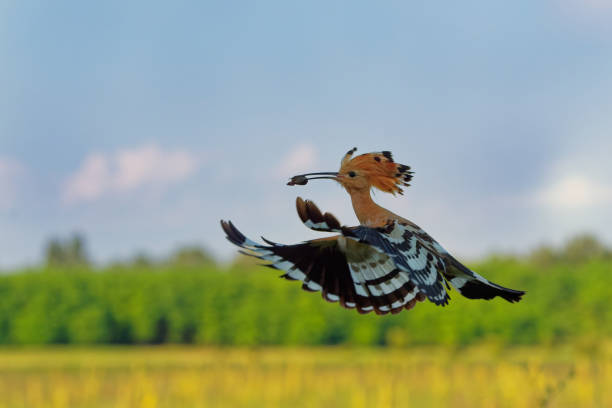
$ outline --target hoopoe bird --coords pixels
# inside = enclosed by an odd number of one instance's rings
[[[378,314],[397,313],[427,299],[437,305],[445,306],[450,298],[448,292],[451,286],[465,297],[472,299],[491,299],[498,296],[510,302],[518,302],[525,292],[506,288],[491,282],[462,264],[428,234],[414,223],[376,204],[371,197],[372,187],[390,194],[403,194],[402,187],[409,186],[413,173],[408,166],[396,163],[389,151],[367,153],[354,157],[355,147],[343,157],[339,171],[302,174],[292,177],[287,185],[305,185],[309,180],[330,179],[340,183],[349,194],[360,225],[353,227],[343,226],[331,213],[322,213],[313,202],[298,197],[296,203],[298,215],[304,224],[311,230],[334,233],[335,235],[292,245],[277,244],[262,237],[267,245],[262,245],[247,238],[229,221],[220,221],[229,241],[241,248],[241,253],[267,261],[266,266],[284,271],[283,278],[301,281],[305,291],[320,291],[324,299],[363,313],[374,312]]]

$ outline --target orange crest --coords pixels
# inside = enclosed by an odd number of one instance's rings
[[[391,152],[387,151],[367,153],[351,158],[357,148],[353,148],[346,154],[342,160],[339,174],[343,176],[342,184],[348,188],[359,188],[358,185],[363,185],[364,180],[371,186],[388,193],[397,194],[395,193],[403,194],[403,190],[400,186],[409,186],[413,173],[408,166],[394,162]],[[362,179],[361,183],[358,179]]]

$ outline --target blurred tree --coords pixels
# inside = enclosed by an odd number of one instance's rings
[[[579,235],[569,240],[563,249],[563,257],[567,261],[573,263],[581,263],[596,258],[602,258],[606,253],[606,248],[593,234],[584,234],[583,235]]]
[[[106,343],[110,340],[109,335],[110,333],[107,312],[100,304],[93,304],[76,308],[66,319],[67,330],[69,339],[71,343],[87,344],[102,343]]]
[[[45,250],[45,263],[49,266],[57,267],[74,266],[86,266],[90,264],[89,258],[86,251],[85,239],[82,235],[75,233],[70,238],[63,240],[56,238],[51,239],[48,243]]]
[[[250,272],[255,271],[254,267],[260,265],[264,264],[267,262],[257,258],[249,256],[243,254],[239,254],[232,260],[232,270],[243,272]]]
[[[59,265],[64,264],[65,260],[65,255],[62,244],[59,240],[54,238],[49,241],[45,250],[45,259],[47,265]]]
[[[132,266],[141,268],[142,267],[150,267],[156,264],[156,261],[150,256],[147,253],[143,252],[139,252],[129,261],[129,265]]]
[[[175,251],[173,255],[170,258],[169,262],[174,265],[185,266],[197,266],[214,265],[214,259],[207,251],[200,247],[196,246],[184,246]]]
[[[536,265],[540,267],[549,267],[559,260],[559,256],[558,252],[550,246],[546,245],[541,245],[535,249],[530,253],[528,257],[529,261]]]
[[[474,266],[475,270],[509,285],[527,289],[529,295],[520,304],[512,305],[498,299],[489,302],[466,299],[453,292],[451,304],[442,309],[426,301],[413,311],[388,316],[363,315],[322,300],[320,294],[308,294],[299,289],[300,283],[277,279],[278,273],[254,268],[253,273],[230,273],[217,267],[193,268],[163,264],[153,268],[108,267],[91,274],[82,267],[69,274],[47,273],[34,269],[24,273],[0,274],[0,344],[125,343],[195,342],[213,345],[318,345],[322,344],[389,345],[400,347],[417,344],[460,346],[493,339],[504,344],[552,344],[584,339],[590,341],[612,339],[612,310],[609,306],[609,286],[601,283],[609,281],[612,265],[606,258],[574,265],[559,260],[544,274],[533,264],[519,260],[497,258]]]

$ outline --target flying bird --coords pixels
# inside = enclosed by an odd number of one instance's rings
[[[450,298],[448,292],[451,286],[465,297],[472,299],[491,299],[498,296],[510,302],[518,302],[526,292],[506,288],[491,282],[462,264],[428,234],[414,223],[378,205],[371,199],[372,188],[391,194],[403,194],[403,187],[408,187],[413,175],[410,167],[395,162],[390,151],[367,153],[352,157],[357,148],[352,148],[343,158],[338,172],[323,172],[303,174],[292,177],[287,185],[306,185],[310,180],[329,179],[338,182],[348,193],[360,225],[352,227],[343,226],[331,213],[321,211],[313,202],[298,197],[296,203],[298,215],[304,224],[312,230],[333,233],[335,235],[291,245],[278,244],[261,237],[267,245],[257,243],[247,238],[229,221],[220,221],[229,241],[243,249],[239,252],[267,261],[266,266],[284,271],[283,278],[301,281],[303,290],[320,292],[325,300],[339,303],[344,307],[366,313],[373,311],[378,314],[394,313],[413,308],[417,302],[427,299],[437,305],[446,305]]]

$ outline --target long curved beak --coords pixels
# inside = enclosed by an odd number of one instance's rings
[[[293,176],[287,185],[305,185],[309,180],[320,179],[328,179],[337,180],[338,172],[318,172],[314,173],[310,173]]]

